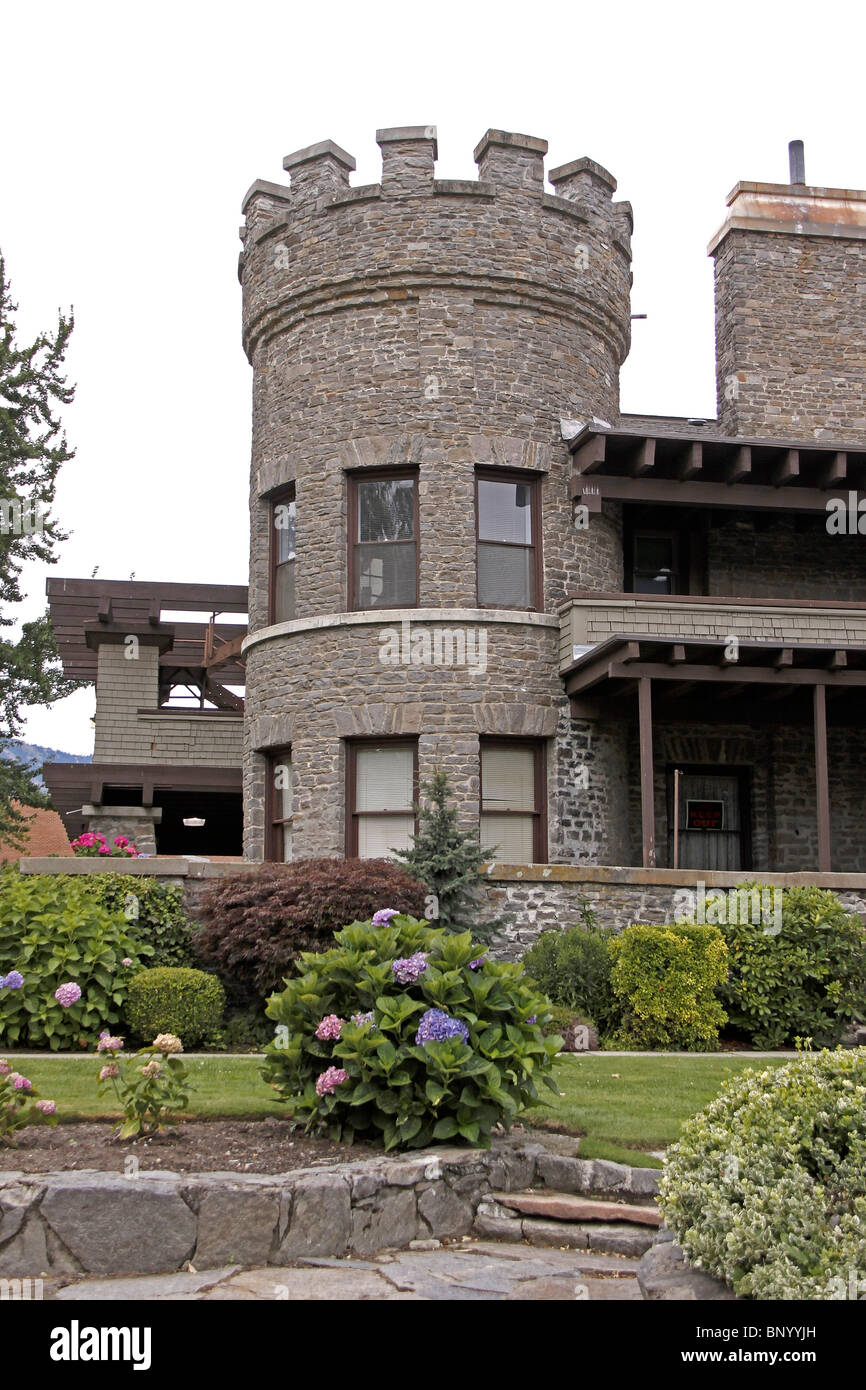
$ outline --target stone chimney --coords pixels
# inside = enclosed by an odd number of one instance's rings
[[[792,440],[866,441],[866,192],[806,185],[801,143],[791,142],[791,184],[739,182],[729,196],[727,217],[707,249],[715,261],[715,298],[718,413],[723,432],[743,437],[769,437]]]

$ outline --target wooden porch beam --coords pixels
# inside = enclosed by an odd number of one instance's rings
[[[815,684],[813,696],[817,817],[818,827],[818,868],[820,872],[831,872],[831,849],[829,786],[827,742],[826,705],[824,686]]]
[[[638,685],[641,802],[643,868],[654,868],[656,861],[655,834],[654,789],[652,734],[652,708],[651,679],[642,676]]]
[[[725,471],[725,483],[729,486],[739,483],[750,475],[752,470],[751,447],[744,445],[739,448],[727,465]]]
[[[664,505],[710,506],[743,510],[825,513],[832,493],[822,488],[794,486],[783,488],[750,483],[689,481],[651,477],[634,478],[596,474],[588,486],[579,475],[573,477],[571,486],[572,498],[584,500],[593,511],[592,497],[598,510],[602,498]],[[856,495],[855,505],[866,496],[862,488]],[[841,500],[848,506],[848,493],[840,494]]]
[[[784,486],[796,480],[799,476],[800,469],[799,462],[799,450],[793,449],[787,451],[785,455],[776,466],[772,477],[773,485],[777,487]]]

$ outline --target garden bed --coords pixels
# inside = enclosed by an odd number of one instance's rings
[[[15,1147],[0,1146],[0,1172],[46,1173],[52,1171],[96,1170],[123,1173],[130,1157],[134,1157],[143,1170],[179,1172],[226,1172],[276,1174],[343,1161],[348,1157],[346,1146],[292,1132],[288,1120],[270,1117],[254,1121],[186,1121],[150,1138],[122,1142],[115,1138],[116,1122],[105,1121],[61,1124],[54,1128],[31,1126],[20,1132]],[[350,1152],[356,1159],[371,1158],[382,1152],[372,1146],[358,1144]]]

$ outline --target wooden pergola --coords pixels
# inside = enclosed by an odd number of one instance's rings
[[[798,643],[730,642],[717,639],[665,639],[623,635],[612,638],[585,653],[562,673],[574,715],[599,714],[602,706],[593,702],[603,696],[605,712],[625,695],[632,700],[637,695],[641,790],[643,867],[656,867],[653,748],[653,706],[658,690],[687,713],[698,695],[701,699],[700,718],[704,719],[711,704],[731,720],[731,702],[742,697],[753,713],[778,711],[778,701],[810,702],[813,725],[819,872],[831,871],[830,805],[827,748],[827,700],[847,701],[849,716],[862,723],[866,712],[866,647]]]

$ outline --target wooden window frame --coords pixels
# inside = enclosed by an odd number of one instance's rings
[[[481,735],[479,742],[479,830],[482,817],[486,814],[523,816],[533,814],[533,863],[548,863],[547,782],[547,754],[546,741],[541,739],[487,735]],[[497,746],[510,749],[529,748],[534,752],[534,793],[535,811],[485,811],[484,798],[483,748]]]
[[[268,750],[266,754],[266,775],[267,779],[265,801],[266,814],[265,857],[266,862],[286,863],[284,856],[284,836],[286,824],[293,825],[294,816],[286,818],[276,816],[277,802],[277,794],[274,783],[274,770],[281,761],[287,760],[293,772],[292,753],[291,744],[281,748]],[[279,847],[281,854],[276,854]]]
[[[406,816],[410,811],[414,812],[414,835],[418,830],[419,775],[418,760],[418,737],[384,736],[379,738],[371,737],[346,740],[345,815],[345,857],[351,859],[358,859],[358,820],[364,816]],[[356,760],[358,750],[371,747],[380,747],[384,745],[390,748],[411,747],[413,752],[413,770],[412,807],[391,811],[358,812],[356,808],[357,782]]]
[[[292,502],[296,503],[296,487],[294,481],[267,498],[270,530],[268,572],[268,621],[270,626],[276,623],[276,577],[279,566],[277,528],[275,524],[275,512],[277,507]],[[282,563],[290,563],[295,566],[296,560]]]
[[[541,515],[541,487],[543,475],[531,470],[478,467],[475,471],[476,604],[480,608],[496,608],[509,607],[509,611],[544,612],[543,567]],[[480,544],[500,546],[517,549],[532,548],[533,556],[531,571],[534,593],[534,602],[527,606],[519,608],[501,604],[485,604],[480,599],[478,579],[479,575],[478,550]],[[526,483],[531,487],[531,543],[529,547],[512,545],[513,543],[482,540],[480,536],[480,510],[479,481]]]
[[[347,525],[347,611],[389,611],[419,607],[420,586],[419,470],[417,466],[408,466],[383,469],[367,469],[347,471],[348,492]],[[355,547],[362,544],[373,544],[354,541],[358,530],[358,485],[366,481],[379,481],[388,479],[403,479],[412,482],[414,501],[413,515],[415,556],[415,590],[413,602],[388,605],[379,605],[374,609],[365,609],[355,606],[354,600],[355,586]],[[402,544],[406,542],[377,542],[375,544]]]

